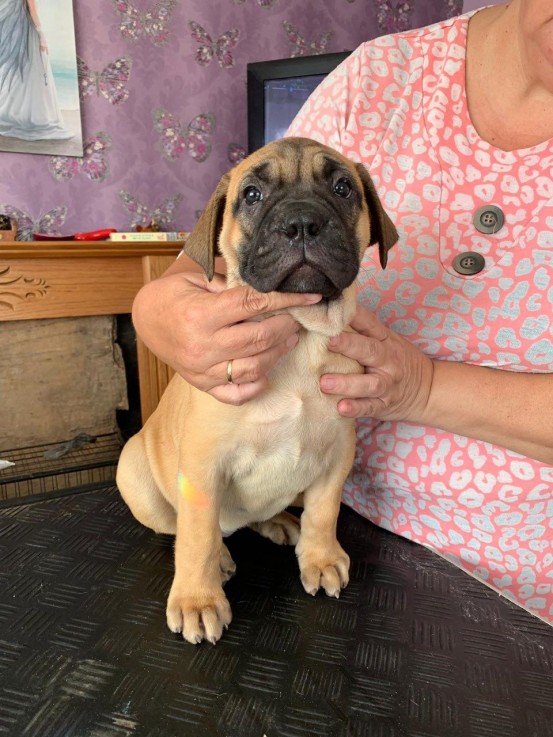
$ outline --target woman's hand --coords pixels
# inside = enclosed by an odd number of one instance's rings
[[[364,369],[364,374],[326,374],[321,377],[320,385],[323,393],[344,397],[338,403],[338,412],[345,417],[371,417],[382,420],[422,421],[430,393],[433,376],[433,361],[401,336],[384,326],[373,313],[359,305],[351,326],[356,332],[345,332],[330,341],[329,349],[358,361]]]
[[[267,373],[280,357],[297,343],[299,326],[288,313],[255,320],[265,314],[292,306],[299,306],[320,301],[320,295],[271,293],[261,294],[249,287],[236,287],[226,290],[224,277],[216,275],[210,283],[202,273],[181,271],[168,274],[145,285],[138,294],[133,305],[133,319],[138,335],[152,351],[194,386],[211,394],[220,401],[233,404],[241,404],[261,393],[267,387]],[[232,384],[227,381],[228,361],[232,361]]]
[[[41,29],[37,29],[38,31],[39,37],[40,51],[46,53],[48,53],[48,46],[45,35],[44,34]]]
[[[408,341],[383,325],[373,313],[359,306],[351,325],[358,333],[345,332],[331,341],[329,348],[356,360],[364,367],[364,374],[326,374],[321,377],[320,383],[323,393],[342,397],[337,404],[339,413],[346,417],[370,417],[382,420],[405,421],[440,428],[445,431],[495,444],[535,459],[553,467],[553,426],[551,422],[551,408],[553,404],[553,374],[522,373],[444,360],[433,361]]]

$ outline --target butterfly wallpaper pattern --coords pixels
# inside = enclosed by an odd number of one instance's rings
[[[194,21],[189,21],[189,27],[192,38],[199,44],[195,54],[195,61],[202,66],[207,65],[214,58],[216,58],[220,67],[225,68],[234,66],[234,58],[231,51],[237,44],[240,36],[240,32],[237,28],[230,29],[214,40],[200,24]]]
[[[211,151],[211,140],[216,124],[215,117],[210,113],[199,113],[189,124],[183,124],[173,115],[162,108],[156,108],[153,112],[154,126],[160,135],[160,151],[166,160],[173,161],[186,151],[197,162],[203,162],[208,158]]]
[[[82,58],[77,57],[77,63],[79,82],[79,90],[81,101],[85,100],[87,96],[95,94],[99,97],[100,93],[110,104],[118,104],[127,100],[129,93],[129,83],[132,66],[132,60],[131,56],[125,56],[108,63],[101,71],[93,71]]]
[[[171,229],[175,226],[176,220],[176,214],[183,199],[182,193],[177,193],[164,199],[158,206],[150,207],[142,202],[131,193],[127,191],[123,190],[118,193],[124,207],[128,213],[129,221],[129,228],[134,229],[137,225],[146,226],[154,220],[159,224],[160,228],[167,230]]]
[[[382,34],[429,24],[462,12],[464,0],[306,0],[219,0],[213,3],[200,0],[73,0],[85,155],[81,157],[49,156],[0,152],[0,213],[8,213],[20,223],[19,239],[31,239],[33,232],[66,234],[109,227],[125,230],[157,219],[164,229],[191,230],[221,175],[246,156],[246,64],[250,62],[355,49],[359,43]]]
[[[111,138],[107,133],[100,131],[84,143],[84,157],[53,156],[49,161],[49,171],[56,180],[63,182],[69,181],[81,171],[91,182],[103,182],[109,175],[109,164],[107,155],[111,148],[112,144]]]

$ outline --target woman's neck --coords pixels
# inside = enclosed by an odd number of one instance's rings
[[[548,38],[553,39],[553,13],[549,11],[549,24],[546,18],[528,17],[528,6],[544,4],[542,0],[525,0],[525,6],[518,0],[514,0],[508,4],[487,8],[477,13],[469,20],[466,62],[466,91],[470,117],[480,137],[496,147],[507,151],[526,148],[553,138],[553,58],[547,59]]]

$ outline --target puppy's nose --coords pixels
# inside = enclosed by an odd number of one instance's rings
[[[326,219],[321,213],[305,210],[289,213],[285,219],[283,230],[287,238],[291,240],[307,240],[316,237],[325,225]]]

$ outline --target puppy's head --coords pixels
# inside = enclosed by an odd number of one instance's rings
[[[187,242],[186,250],[204,269],[211,280],[213,275],[215,254],[219,251],[226,260],[228,285],[249,284],[258,291],[309,292],[322,294],[326,305],[340,299],[356,278],[363,252],[368,245],[378,244],[381,265],[386,266],[387,252],[397,240],[397,232],[383,209],[368,173],[362,165],[353,163],[336,151],[310,139],[286,138],[269,144],[248,157],[222,178]]]

